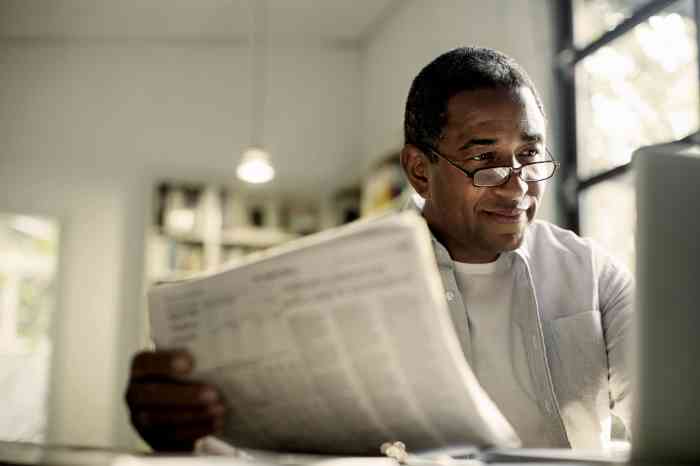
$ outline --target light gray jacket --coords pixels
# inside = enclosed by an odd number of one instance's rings
[[[516,275],[516,302],[520,303],[513,325],[519,326],[522,333],[529,368],[542,412],[549,421],[552,437],[561,447],[586,448],[601,448],[610,438],[612,413],[628,427],[630,423],[631,345],[633,330],[633,285],[631,274],[593,243],[571,232],[542,221],[535,221],[528,228],[522,245],[514,253],[513,265]],[[447,250],[433,237],[433,244],[451,315],[467,360],[471,360],[469,314],[457,285],[453,263]]]

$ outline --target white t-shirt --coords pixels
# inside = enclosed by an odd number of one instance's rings
[[[526,447],[546,447],[554,445],[548,437],[546,420],[537,403],[520,329],[513,320],[513,313],[518,312],[518,307],[514,300],[515,278],[512,266],[513,254],[503,253],[495,262],[484,264],[454,263],[458,287],[462,293],[469,317],[472,346],[472,368],[479,382],[514,428]]]

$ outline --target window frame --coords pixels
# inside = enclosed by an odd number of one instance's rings
[[[562,118],[560,133],[562,151],[560,156],[561,166],[561,178],[558,195],[560,216],[562,225],[580,234],[580,195],[588,189],[601,183],[618,177],[628,172],[631,167],[631,162],[604,171],[589,177],[582,178],[578,176],[577,131],[577,109],[575,71],[577,66],[587,57],[626,34],[654,15],[675,4],[686,0],[650,0],[639,7],[627,18],[615,27],[582,47],[576,47],[574,33],[574,3],[579,0],[566,0],[559,2],[555,0],[552,4],[557,8],[556,14],[558,18],[556,32],[559,53],[554,57],[558,71],[558,92],[561,104]],[[698,65],[697,76],[700,87],[700,0],[693,0],[693,18],[696,25],[697,61]]]

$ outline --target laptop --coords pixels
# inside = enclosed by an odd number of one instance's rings
[[[678,142],[642,148],[635,153],[633,165],[636,173],[637,213],[637,306],[639,315],[637,416],[633,424],[632,460],[649,462],[687,462],[700,463],[700,291],[700,133]]]

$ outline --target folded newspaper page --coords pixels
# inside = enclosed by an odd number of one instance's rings
[[[258,449],[352,455],[377,455],[382,442],[402,441],[414,452],[465,446],[517,447],[520,443],[513,429],[480,386],[465,360],[449,314],[425,222],[417,213],[405,212],[355,223],[298,240],[264,256],[208,276],[184,282],[155,286],[149,293],[152,338],[158,348],[186,347],[196,359],[195,378],[213,383],[221,389],[230,412],[222,437],[236,446]]]

